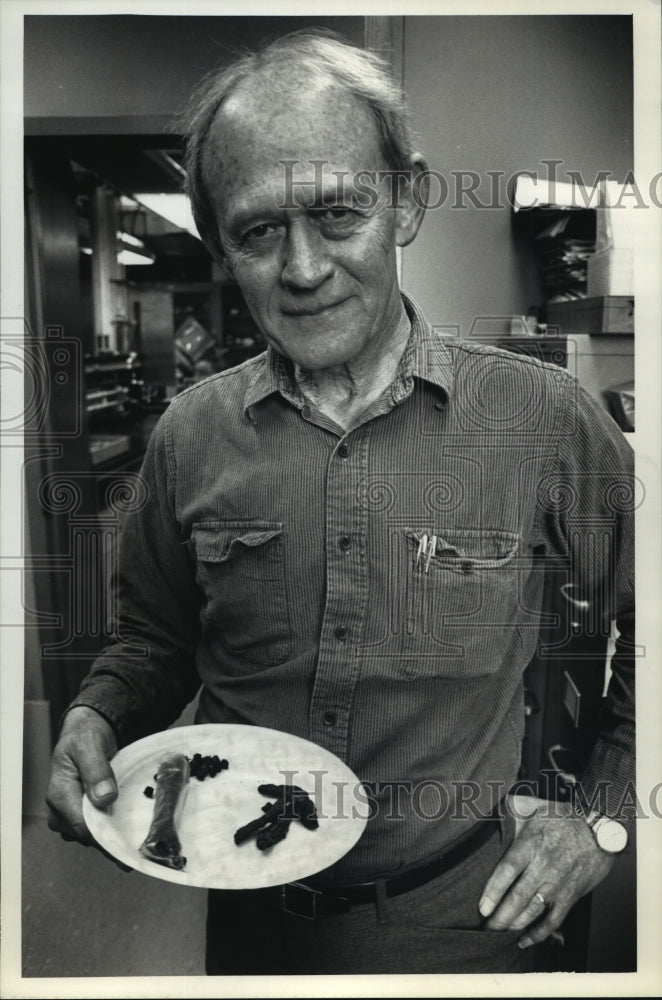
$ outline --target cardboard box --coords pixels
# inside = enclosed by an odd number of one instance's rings
[[[631,197],[626,197],[626,188],[618,182],[608,182],[601,185],[600,204],[596,213],[596,233],[595,252],[587,261],[587,294],[588,298],[600,296],[634,296],[634,210]]]
[[[597,296],[565,302],[549,303],[547,307],[547,318],[548,326],[558,326],[560,335],[569,336],[581,334],[604,335],[634,335],[634,296]]]
[[[634,250],[630,247],[613,247],[598,251],[588,258],[587,267],[587,295],[591,298],[601,296],[634,296]]]
[[[635,209],[626,186],[619,183],[610,181],[602,184],[600,190],[600,203],[597,209],[596,224],[596,250],[616,248],[632,248],[634,244]]]

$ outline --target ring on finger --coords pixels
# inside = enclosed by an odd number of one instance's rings
[[[542,892],[538,890],[534,894],[534,898],[538,900],[542,905],[545,910],[551,905],[546,899]]]

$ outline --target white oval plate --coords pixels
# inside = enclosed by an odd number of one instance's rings
[[[85,796],[83,800],[83,816],[95,840],[117,860],[150,876],[189,886],[225,889],[261,888],[295,881],[325,869],[344,856],[362,836],[367,820],[367,797],[354,773],[335,755],[312,742],[271,729],[241,725],[206,724],[172,728],[135,742],[121,749],[111,761],[118,787],[118,799],[106,810],[96,809]],[[177,811],[177,830],[187,864],[182,871],[170,869],[145,858],[138,852],[151,823],[154,802],[143,793],[146,786],[154,786],[154,776],[162,759],[173,753],[210,755],[228,759],[228,769],[201,781],[190,778]],[[270,800],[257,791],[261,783],[300,785],[316,804],[320,827],[310,831],[297,821],[292,821],[286,838],[268,851],[259,851],[254,837],[238,847],[234,842],[234,831],[259,816],[263,805]]]

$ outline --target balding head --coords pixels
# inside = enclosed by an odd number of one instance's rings
[[[200,172],[206,196],[217,222],[224,218],[228,191],[232,190],[234,197],[240,196],[242,188],[254,190],[260,186],[266,173],[265,163],[275,167],[282,179],[281,204],[292,200],[295,192],[287,189],[287,177],[309,176],[310,164],[319,164],[318,178],[329,177],[340,164],[352,164],[354,172],[384,170],[388,169],[377,122],[368,105],[332,80],[323,79],[306,80],[302,66],[292,68],[277,64],[264,67],[240,82],[219,107],[210,125],[202,152]],[[301,182],[300,195],[313,197],[309,179]],[[297,161],[290,173],[283,165],[292,162],[293,157]],[[322,201],[322,189],[317,191],[317,199]],[[257,163],[261,164],[257,171],[250,168]]]
[[[230,170],[233,165],[233,144],[229,131],[224,144],[220,129],[225,125],[231,127],[240,99],[244,123],[253,122],[253,142],[263,142],[275,133],[274,124],[282,135],[291,110],[332,91],[336,91],[336,101],[351,100],[364,110],[355,117],[375,130],[384,165],[392,170],[408,170],[412,150],[406,107],[401,90],[393,81],[383,60],[328,33],[303,31],[280,38],[259,52],[246,55],[221,72],[207,79],[193,96],[189,110],[180,122],[180,128],[187,140],[187,186],[197,227],[210,252],[218,261],[224,258],[214,217],[219,203],[210,197],[208,183],[211,177],[216,182],[221,163]],[[211,161],[207,141],[213,136],[215,166]],[[322,102],[317,101],[321,128]]]

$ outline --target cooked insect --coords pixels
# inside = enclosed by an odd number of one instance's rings
[[[300,786],[290,785],[260,784],[257,789],[260,793],[276,799],[274,803],[268,803],[262,807],[262,815],[237,830],[234,835],[235,844],[240,845],[256,834],[256,844],[259,850],[267,850],[286,838],[291,822],[297,819],[308,829],[313,830],[319,826],[314,803]]]
[[[210,755],[203,756],[199,753],[195,753],[190,760],[190,765],[191,777],[194,777],[201,781],[208,777],[214,777],[220,772],[228,768],[228,761],[225,759],[219,759],[218,755],[208,756]]]
[[[291,819],[287,818],[280,818],[266,826],[257,833],[256,842],[258,849],[264,851],[274,846],[285,838],[289,830]]]
[[[293,818],[298,818],[307,829],[316,829],[319,825],[315,805],[305,790],[295,785],[282,785],[264,784],[257,787],[260,793],[269,796],[276,796],[283,801],[284,808],[283,812]]]
[[[153,813],[149,831],[139,850],[144,857],[159,864],[178,870],[184,869],[187,859],[181,855],[181,846],[175,824],[175,813],[189,779],[190,769],[188,758],[182,754],[175,754],[163,760],[157,771]]]

